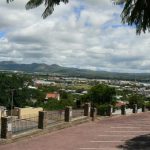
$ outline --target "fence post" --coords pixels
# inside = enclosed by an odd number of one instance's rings
[[[10,117],[1,117],[1,138],[7,139],[11,139],[12,135],[12,118]]]
[[[110,105],[109,104],[108,109],[107,115],[110,116],[112,115],[112,105]]]
[[[138,109],[137,108],[137,104],[134,104],[133,107],[133,113],[137,113]]]
[[[86,116],[90,117],[91,105],[90,103],[85,103],[84,108],[84,116]]]
[[[113,114],[116,110],[116,108],[114,106],[112,109]]]
[[[47,125],[47,115],[48,117],[47,111],[39,111],[39,115],[38,124],[38,128],[41,129],[45,129]]]
[[[146,106],[144,105],[142,105],[142,112],[145,112],[146,110]]]
[[[72,119],[72,107],[68,106],[65,108],[65,120],[64,118],[65,122],[70,122]]]
[[[121,115],[126,115],[126,105],[122,105],[121,108]]]
[[[92,121],[94,121],[96,117],[97,113],[97,109],[92,107],[91,109],[91,113]]]

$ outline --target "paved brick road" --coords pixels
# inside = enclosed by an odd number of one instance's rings
[[[123,116],[99,120],[93,123],[93,122],[86,123],[76,126],[75,126],[44,135],[41,136],[28,139],[14,143],[5,145],[0,145],[0,150],[116,150],[120,149],[127,150],[150,150],[150,112],[145,112],[147,113],[142,113],[129,116]]]

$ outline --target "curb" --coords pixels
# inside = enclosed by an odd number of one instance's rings
[[[13,136],[12,139],[1,139],[0,141],[0,145],[3,145],[12,143],[23,140],[36,137],[41,135],[45,135],[56,131],[71,127],[77,125],[82,124],[88,122],[92,121],[91,120],[90,118],[86,117],[82,118],[84,117],[76,119],[75,119],[70,122],[65,122],[59,123],[55,125],[47,127],[48,128],[41,130],[43,129],[36,129],[26,132],[16,135]]]

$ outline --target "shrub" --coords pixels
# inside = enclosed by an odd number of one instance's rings
[[[108,112],[110,106],[106,104],[107,105],[101,105],[97,106],[97,115],[106,116],[107,116]]]
[[[146,108],[149,110],[150,110],[150,102],[146,102],[148,103],[145,103]]]
[[[133,105],[136,104],[137,104],[138,108],[141,108],[144,103],[144,99],[141,95],[133,94],[135,95],[131,95],[128,100],[129,102],[129,107],[132,108],[133,108]]]

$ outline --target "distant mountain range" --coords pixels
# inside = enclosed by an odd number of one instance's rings
[[[65,67],[60,66],[56,64],[48,65],[43,63],[43,64],[34,63],[30,64],[19,64],[15,62],[11,61],[1,61],[0,64],[0,70],[3,71],[20,71],[28,73],[38,73],[53,74],[69,76],[76,77],[96,78],[105,79],[116,79],[129,80],[133,80],[150,81],[150,73],[135,73],[137,74],[129,73],[121,73],[102,71],[95,71],[86,69],[82,69]]]

